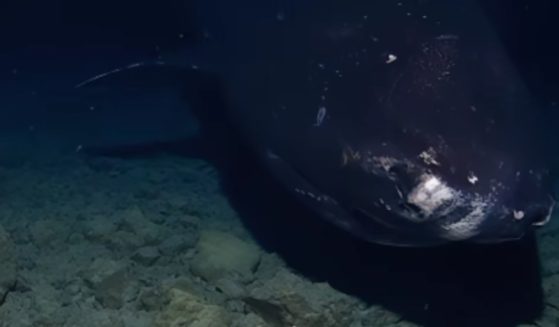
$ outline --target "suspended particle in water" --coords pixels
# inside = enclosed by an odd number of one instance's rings
[[[327,113],[326,107],[322,106],[321,106],[318,111],[316,116],[316,120],[314,126],[316,127],[321,126],[326,116],[326,111]]]
[[[385,64],[390,64],[394,62],[398,59],[396,55],[392,54],[388,54],[387,58],[385,62],[387,63]]]

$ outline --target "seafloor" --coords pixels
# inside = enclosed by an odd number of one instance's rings
[[[6,165],[0,168],[0,319],[0,326],[13,327],[22,326],[128,326],[132,327],[165,326],[215,327],[222,326],[298,326],[305,327],[414,326],[418,325],[379,304],[368,303],[334,288],[324,281],[313,281],[288,265],[276,254],[262,248],[254,240],[219,189],[216,171],[203,161],[170,156],[130,160],[69,156],[33,163]],[[559,319],[559,272],[557,243],[550,227],[540,238],[545,309],[542,317],[525,326],[556,326]],[[347,277],[351,280],[352,268],[347,266]],[[326,257],[340,254],[322,253]],[[430,310],[428,302],[422,310]],[[291,235],[277,235],[289,239]]]
[[[128,161],[104,159],[94,160],[67,159],[50,163],[0,170],[2,200],[0,204],[0,215],[3,228],[0,232],[0,283],[3,302],[0,308],[0,326],[6,326],[233,326],[410,326],[398,316],[377,306],[368,307],[356,299],[335,290],[326,283],[314,283],[292,271],[277,255],[264,251],[252,239],[219,190],[214,170],[204,162],[170,157]]]

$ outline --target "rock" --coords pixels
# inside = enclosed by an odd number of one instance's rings
[[[190,237],[179,235],[175,235],[165,240],[159,245],[159,249],[163,255],[168,256],[174,256],[180,254],[184,252],[188,249],[193,247],[196,243],[196,239],[194,235]]]
[[[249,308],[272,326],[279,326],[292,325],[310,327],[327,327],[350,326],[353,321],[357,319],[357,314],[364,309],[364,305],[356,299],[338,292],[325,283],[312,283],[290,272],[282,267],[270,280],[259,280],[252,284],[249,291],[249,296],[244,299]]]
[[[107,248],[113,251],[132,251],[139,248],[144,244],[143,240],[138,237],[134,234],[126,231],[118,231],[112,235],[112,236],[108,241]]]
[[[184,290],[174,288],[169,290],[167,295],[169,300],[168,303],[158,315],[155,320],[155,327],[169,327],[173,326],[196,327],[227,327],[231,326],[231,318],[224,308],[219,306],[207,303],[202,299]]]
[[[135,206],[134,206],[123,211],[120,215],[121,217],[119,230],[135,234],[142,244],[143,245],[153,245],[159,243],[163,236],[161,232],[162,228],[158,225],[147,219],[141,209]]]
[[[64,241],[69,233],[69,229],[67,225],[61,223],[53,220],[41,220],[32,224],[30,228],[31,235],[34,242],[36,246],[41,247],[52,245],[56,241]]]
[[[60,302],[62,306],[68,306],[72,304],[77,300],[75,299],[79,299],[82,291],[82,287],[83,283],[82,284],[80,280],[74,280],[65,285],[62,291],[62,293],[60,297]]]
[[[146,281],[140,279],[140,283],[144,286],[139,287],[139,293],[137,297],[137,307],[142,310],[155,313],[160,312],[166,307],[170,300],[170,290],[174,289],[188,293],[197,298],[204,299],[205,302],[209,302],[213,304],[221,305],[226,301],[219,298],[222,294],[209,290],[202,282],[191,280],[188,275],[175,278],[158,279],[156,285],[145,287]]]
[[[94,292],[96,300],[106,308],[115,309],[121,308],[124,302],[124,294],[129,282],[129,278],[127,268],[125,264],[105,259],[97,259],[92,264],[87,271],[83,272],[83,278],[86,283]]]
[[[252,313],[247,313],[249,314],[244,315],[237,319],[233,322],[232,327],[246,327],[250,326],[259,327],[270,327],[272,326],[268,324],[257,315]]]
[[[30,232],[29,231],[28,227],[23,224],[19,224],[15,226],[12,226],[9,230],[5,230],[10,234],[12,242],[17,246],[21,245],[26,246],[33,243],[32,237]]]
[[[67,243],[73,245],[77,245],[81,244],[85,241],[85,237],[80,233],[74,232],[70,234],[67,239]]]
[[[141,291],[139,297],[139,305],[140,309],[147,311],[160,311],[163,305],[162,302],[163,295],[158,288],[146,288]]]
[[[187,214],[184,214],[177,217],[177,223],[179,226],[188,230],[192,230],[197,231],[200,225],[200,220],[201,219],[196,216]]]
[[[143,312],[139,312],[123,310],[123,311],[119,312],[119,315],[122,319],[124,327],[153,327],[154,325],[153,317],[149,313]]]
[[[114,219],[108,218],[104,216],[97,216],[92,219],[84,224],[84,231],[83,233],[86,239],[90,241],[97,242],[105,242],[111,239],[112,235],[117,231],[117,225]]]
[[[33,326],[64,326],[67,319],[61,311],[61,304],[58,300],[58,293],[51,285],[45,284],[40,284],[35,286],[33,290],[37,295],[33,299],[33,306],[37,314],[34,318]]]
[[[219,292],[218,293],[214,287],[208,287],[209,285],[200,281],[200,280],[188,274],[187,275],[174,278],[167,280],[163,283],[161,285],[164,294],[167,294],[169,289],[177,289],[188,293],[193,295],[198,298],[204,299],[206,302],[223,307],[224,307],[227,301],[227,297],[223,293]]]
[[[229,298],[236,299],[242,298],[246,296],[247,292],[243,285],[237,281],[229,279],[223,278],[215,282],[215,286]]]
[[[73,315],[69,314],[71,318],[66,324],[65,326],[95,327],[133,327],[129,325],[125,325],[121,316],[123,314],[113,313],[106,310],[87,311],[87,316],[76,314]],[[61,325],[50,325],[53,327]]]
[[[160,256],[159,250],[155,247],[147,246],[149,247],[143,247],[138,250],[132,257],[132,261],[133,260],[145,266],[151,266]]]
[[[546,303],[559,310],[559,275],[555,275],[544,278],[542,282],[542,286]]]
[[[559,326],[559,311],[555,308],[548,305],[544,306],[543,311],[541,315],[534,323],[535,326],[540,327],[554,327]]]
[[[0,296],[0,305],[4,302],[7,295],[16,286],[17,274],[15,251],[14,246],[7,232],[0,226]]]
[[[246,281],[251,279],[254,271],[260,260],[261,253],[256,245],[246,242],[232,235],[218,231],[203,231],[201,235],[196,247],[197,252],[191,262],[191,272],[209,282],[214,282],[222,278],[233,276],[237,276],[243,280]]]

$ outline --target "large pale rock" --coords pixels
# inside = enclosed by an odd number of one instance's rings
[[[230,276],[238,277],[243,280],[248,280],[252,278],[254,269],[258,265],[261,255],[260,251],[257,246],[242,240],[230,234],[218,231],[203,231],[201,235],[196,247],[197,251],[191,263],[191,269],[192,273],[210,282],[215,282],[223,278]]]

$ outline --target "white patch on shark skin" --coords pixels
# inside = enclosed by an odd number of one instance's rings
[[[377,168],[382,168],[385,172],[389,172],[392,167],[400,162],[398,159],[390,157],[382,156],[378,157],[371,157],[372,161]]]
[[[431,147],[430,148],[424,151],[419,154],[419,158],[423,160],[427,165],[431,165],[440,166],[440,163],[436,160],[437,154],[435,150]]]
[[[459,191],[449,186],[438,177],[430,174],[426,174],[422,176],[421,181],[412,191],[407,198],[408,202],[420,208],[423,214],[427,216],[437,212],[437,215],[444,216],[449,214],[457,208],[467,206],[470,212],[466,212],[462,218],[448,222],[442,220],[442,237],[448,240],[455,241],[468,239],[478,234],[480,226],[488,216],[488,211],[492,209],[494,203],[492,195],[484,197],[478,194],[472,195],[466,195]]]
[[[404,196],[401,190],[396,186],[396,191],[400,199],[403,199],[404,197]]]
[[[346,159],[351,159],[351,161],[358,161],[360,166],[365,172],[376,175],[387,177],[393,180],[397,177],[391,173],[391,169],[395,166],[400,164],[403,167],[409,167],[413,164],[404,159],[400,159],[389,156],[373,156],[370,151],[364,152],[351,151],[349,148],[348,151],[344,152],[343,162],[346,164],[348,160]],[[350,152],[348,156],[347,152]],[[386,144],[381,144],[384,146]]]
[[[472,172],[469,173],[467,178],[469,183],[473,185],[475,185],[479,180],[477,176]]]
[[[455,190],[444,183],[437,177],[433,175],[424,175],[421,182],[408,194],[407,201],[412,204],[413,204],[421,209],[425,215],[429,216],[445,203],[454,199],[454,198],[460,194]]]
[[[519,220],[523,219],[525,216],[525,215],[524,211],[520,210],[521,211],[513,210],[513,215],[514,219]]]
[[[490,199],[485,199],[480,196],[478,196],[469,202],[472,209],[465,217],[455,222],[441,226],[445,232],[443,237],[449,240],[455,241],[468,239],[478,234],[480,226],[487,216],[487,211],[491,208],[492,202]]]
[[[477,235],[479,231],[479,227],[488,216],[488,212],[493,206],[493,198],[491,195],[484,197],[476,194],[472,196],[466,195],[450,187],[439,178],[433,175],[423,175],[421,183],[408,195],[408,202],[418,206],[426,215],[430,215],[437,211],[437,215],[445,216],[458,207],[466,206],[469,207],[469,212],[465,213],[464,217],[456,221],[443,223],[441,227],[443,231],[442,237],[452,241],[465,240]]]
[[[307,190],[299,188],[298,189],[297,187],[293,189],[294,192],[301,195],[302,196],[312,199],[318,202],[324,202],[337,205],[337,202],[332,198],[324,194],[317,194]]]

